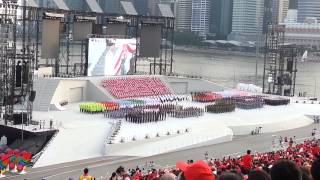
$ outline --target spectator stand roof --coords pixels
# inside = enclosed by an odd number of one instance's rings
[[[87,4],[92,12],[103,13],[103,11],[99,5],[96,0],[85,0]]]
[[[158,8],[160,13],[160,16],[167,17],[172,17],[173,19],[174,15],[169,4],[158,4]]]
[[[32,7],[39,7],[37,3],[33,0],[28,0],[27,2],[26,0],[26,5]]]
[[[53,1],[59,9],[65,10],[69,10],[69,8],[64,1],[65,0],[53,0]]]
[[[53,0],[53,4],[54,6],[45,7],[37,5],[34,0],[31,0],[35,2],[28,1],[27,6],[29,10],[40,10],[52,13],[74,13],[79,16],[83,15],[88,16],[103,16],[106,18],[120,17],[127,18],[137,18],[139,17],[141,21],[144,21],[159,22],[160,19],[174,20],[175,19],[172,15],[171,9],[167,6],[166,8],[162,8],[161,7],[162,11],[165,12],[167,11],[162,9],[168,8],[169,14],[167,13],[158,14],[158,15],[149,16],[139,15],[136,10],[135,6],[130,2],[123,1],[121,4],[122,11],[116,13],[112,13],[104,12],[101,8],[99,4],[98,5],[97,0],[84,0],[89,9],[83,10],[84,9],[73,8],[67,4],[65,0]]]
[[[133,2],[122,1],[120,2],[123,10],[125,14],[130,15],[138,15],[138,14],[133,4],[131,3]]]

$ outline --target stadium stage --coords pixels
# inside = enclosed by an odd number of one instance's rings
[[[55,164],[102,156],[149,156],[189,148],[231,141],[235,135],[247,135],[260,126],[262,133],[273,132],[297,128],[309,125],[314,122],[311,117],[319,114],[320,105],[318,101],[307,101],[291,97],[289,105],[275,106],[266,105],[262,108],[248,110],[236,108],[233,112],[215,114],[206,112],[201,116],[196,117],[180,118],[169,116],[163,121],[138,124],[127,122],[123,119],[114,119],[105,117],[103,113],[84,113],[79,110],[80,103],[85,102],[119,101],[111,92],[103,87],[102,82],[107,79],[116,79],[120,77],[93,77],[65,79],[61,78],[38,78],[35,82],[35,87],[37,94],[34,104],[34,118],[39,119],[53,119],[55,126],[60,130],[33,167],[40,167]],[[209,103],[192,102],[190,92],[222,92],[229,95],[232,91],[224,88],[212,82],[202,79],[197,79],[169,76],[151,76],[154,78],[159,78],[173,95],[183,97],[188,100],[174,102],[176,106],[205,108]],[[115,136],[110,137],[119,121],[120,125]],[[150,76],[129,76],[128,77],[138,79]],[[146,98],[136,97],[141,100]],[[246,93],[250,95],[258,93]]]

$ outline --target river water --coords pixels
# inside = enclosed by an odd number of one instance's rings
[[[234,87],[239,83],[249,83],[256,84],[262,87],[263,67],[263,58],[256,57],[252,57],[229,55],[218,55],[207,53],[188,52],[180,51],[175,51],[174,58],[174,72],[177,73],[192,75],[198,75],[208,79],[219,84],[230,88]],[[320,97],[320,90],[316,87],[320,87],[320,63],[308,62],[299,62],[297,68],[298,69],[296,83],[296,95],[300,92],[307,92],[307,96],[313,96]],[[257,75],[257,79],[255,75],[256,69],[256,61],[258,65],[257,71],[258,77]]]
[[[184,51],[175,50],[174,55],[173,71],[176,73],[201,76],[223,86],[231,88],[235,87],[239,83],[248,83],[257,84],[258,86],[262,86],[263,67],[263,58],[261,58],[240,55],[236,56],[236,51],[231,54],[223,53],[211,53]],[[310,62],[299,62],[297,68],[296,95],[300,92],[307,92],[307,96],[313,96],[320,97],[320,63]],[[80,48],[72,48],[73,54],[80,54]],[[79,62],[78,57],[71,57],[70,62]],[[144,66],[141,70],[149,73],[149,66]],[[255,78],[256,61],[258,64],[258,76]],[[46,63],[43,59],[40,63]]]

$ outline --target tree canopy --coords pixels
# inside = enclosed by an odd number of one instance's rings
[[[174,44],[177,45],[185,45],[196,46],[200,46],[201,44],[202,38],[193,32],[175,32],[174,37]]]

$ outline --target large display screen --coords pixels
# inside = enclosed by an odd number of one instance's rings
[[[136,39],[127,39],[105,38],[90,38],[88,48],[88,70],[87,75],[90,76],[113,75],[123,75],[132,74],[134,71],[134,62],[136,54]]]

